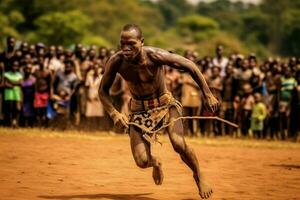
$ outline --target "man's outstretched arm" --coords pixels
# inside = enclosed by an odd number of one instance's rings
[[[195,63],[179,55],[171,53],[168,52],[160,49],[155,49],[155,52],[152,54],[154,58],[155,59],[162,64],[167,65],[174,68],[183,70],[189,73],[200,88],[205,98],[207,99],[208,105],[212,112],[214,112],[218,109],[219,105],[219,104],[218,100],[214,97],[209,88],[206,82],[204,77],[201,72],[198,68]]]
[[[114,122],[114,124],[121,123],[120,126],[128,128],[128,120],[126,116],[118,112],[113,105],[112,101],[109,95],[109,91],[113,83],[119,68],[120,64],[120,62],[117,56],[118,55],[115,55],[110,58],[105,67],[105,72],[102,78],[98,93],[99,94],[99,98],[101,101],[105,109]]]

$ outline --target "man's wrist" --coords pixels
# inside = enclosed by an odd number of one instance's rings
[[[112,110],[114,111],[110,112],[110,114],[109,114],[112,119],[113,119],[120,113],[116,110]]]

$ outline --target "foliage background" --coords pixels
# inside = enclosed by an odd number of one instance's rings
[[[245,53],[254,52],[260,56],[276,55],[285,56],[300,56],[300,0],[264,0],[259,4],[247,4],[240,2],[232,2],[228,0],[217,0],[209,2],[200,2],[196,4],[191,4],[184,0],[158,0],[154,1],[146,0],[41,0],[0,0],[0,49],[5,47],[5,37],[11,35],[19,39],[33,43],[42,42],[46,44],[61,44],[68,47],[75,43],[82,43],[86,45],[94,44],[111,48],[117,48],[120,30],[125,23],[135,23],[141,25],[144,35],[146,44],[168,49],[175,49],[181,51],[185,49],[197,50],[201,56],[214,53],[214,49],[217,44],[223,44],[226,48],[228,53],[236,52]]]

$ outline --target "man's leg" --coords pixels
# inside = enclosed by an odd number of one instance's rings
[[[212,193],[212,189],[208,186],[206,185],[200,172],[200,171],[197,158],[194,152],[186,143],[184,139],[184,133],[183,124],[181,120],[177,120],[179,121],[174,122],[174,124],[168,128],[168,132],[170,140],[175,151],[179,154],[181,158],[188,166],[193,172],[193,176],[197,185],[201,198],[209,198]],[[170,108],[170,115],[171,119],[180,117],[180,115],[175,107]]]
[[[131,148],[132,152],[135,162],[138,167],[143,168],[153,167],[153,178],[156,185],[161,185],[163,181],[163,175],[162,170],[161,163],[159,159],[151,155],[150,148],[150,144],[142,138],[142,134],[136,130],[135,129],[135,128],[131,126],[130,129],[130,136]]]

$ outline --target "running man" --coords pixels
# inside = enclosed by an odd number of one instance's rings
[[[167,90],[165,82],[165,78],[163,66],[167,65],[173,68],[188,71],[199,86],[207,102],[208,106],[212,112],[216,111],[219,107],[219,103],[209,89],[201,72],[193,62],[183,57],[158,48],[144,46],[144,40],[141,29],[136,25],[132,24],[128,24],[123,27],[120,37],[120,50],[111,57],[106,64],[105,70],[99,90],[99,95],[104,107],[116,125],[125,129],[129,128],[129,133],[133,157],[138,167],[143,168],[153,167],[153,177],[155,184],[161,185],[163,180],[163,174],[160,160],[152,155],[150,149],[150,144],[144,137],[145,132],[144,129],[151,131],[155,130],[164,125],[181,116],[181,109],[180,105]],[[197,185],[201,198],[208,198],[212,195],[212,190],[205,182],[200,171],[197,158],[194,152],[186,143],[184,137],[184,130],[182,120],[177,120],[170,125],[167,130],[170,140],[174,149],[180,156],[183,161],[193,172],[193,176]],[[118,72],[126,81],[132,97],[129,106],[130,113],[129,118],[115,109],[109,96],[109,90],[117,74]],[[143,130],[135,126],[129,125],[129,121],[136,123],[143,127]]]

